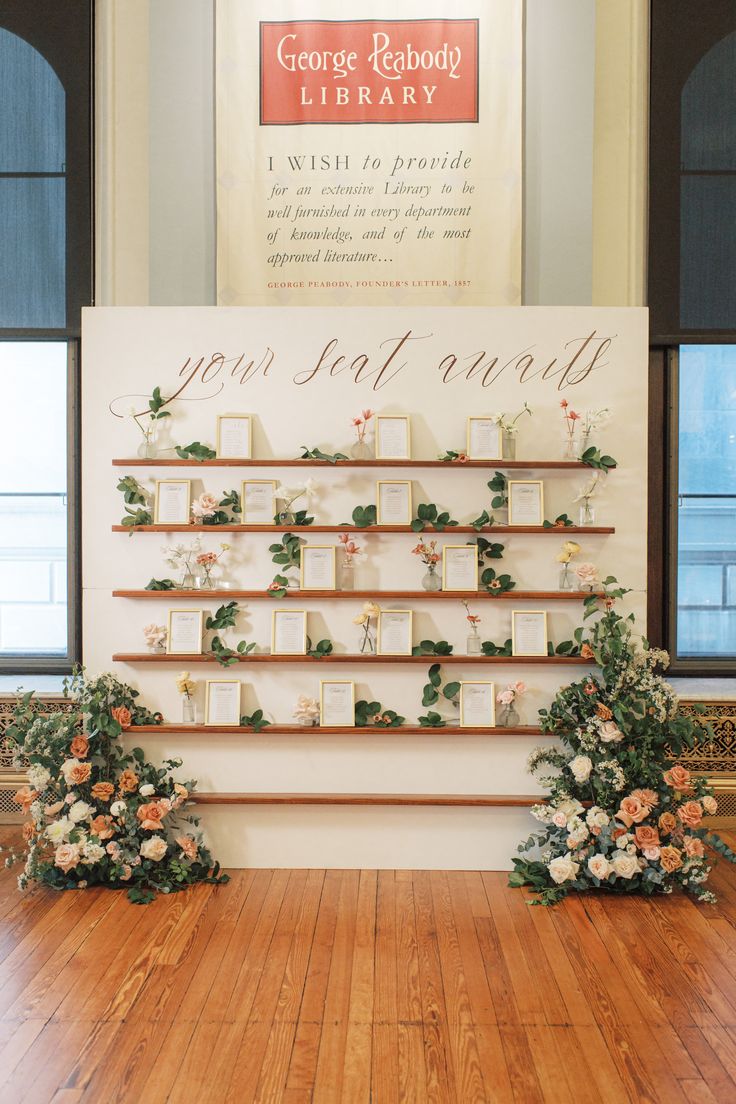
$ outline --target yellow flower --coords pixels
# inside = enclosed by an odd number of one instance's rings
[[[230,545],[226,543],[221,543],[220,546],[221,550],[224,551],[230,550]]]
[[[364,625],[369,619],[369,615],[362,613],[353,618],[353,624],[358,625]]]
[[[191,678],[189,672],[183,671],[176,679],[176,683],[177,689],[180,694],[185,694],[189,696],[194,692],[195,684]]]
[[[566,541],[563,545],[563,549],[557,556],[555,561],[562,563],[569,563],[572,558],[581,550],[581,546],[573,541]]]

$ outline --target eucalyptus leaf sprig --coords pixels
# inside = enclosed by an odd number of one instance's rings
[[[450,527],[458,526],[459,522],[451,518],[449,511],[440,511],[435,503],[421,504],[417,505],[417,516],[411,521],[411,529],[415,532],[422,532],[429,526],[436,531],[441,532]]]
[[[307,460],[314,460],[323,462],[334,465],[339,461],[343,461],[348,459],[348,455],[338,452],[331,454],[324,451],[317,447],[311,448],[301,444],[302,453],[300,459]]]
[[[150,507],[151,494],[131,475],[121,477],[116,488],[123,493],[125,508],[125,513],[121,520],[120,524],[130,529],[131,533],[135,527],[153,524],[153,518]]]
[[[379,701],[361,700],[355,703],[355,722],[358,727],[393,728],[399,727],[405,723],[406,718],[400,715],[396,711],[383,707]]]
[[[179,458],[186,460],[191,459],[197,462],[201,462],[216,458],[216,451],[198,441],[195,441],[185,446],[175,446],[174,450]]]
[[[492,480],[487,483],[488,489],[492,492],[491,509],[498,510],[506,508],[508,504],[508,481],[504,473],[497,470]],[[483,510],[477,519],[471,522],[474,529],[479,530],[485,526],[492,526],[495,522],[495,518],[487,510]]]
[[[264,718],[264,711],[261,709],[257,709],[250,715],[243,714],[240,719],[240,726],[246,728],[252,728],[255,733],[260,732],[265,727],[269,726],[272,723]]]

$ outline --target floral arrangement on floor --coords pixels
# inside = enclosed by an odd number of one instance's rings
[[[706,727],[679,711],[677,695],[657,671],[669,663],[667,653],[634,640],[632,614],[625,618],[613,611],[614,598],[626,592],[618,589],[604,597],[605,611],[590,633],[589,645],[599,671],[559,691],[549,710],[539,711],[543,731],[558,736],[560,745],[536,748],[530,756],[529,770],[550,792],[550,800],[531,809],[542,827],[521,844],[509,881],[510,886],[530,886],[541,904],[554,904],[572,891],[599,889],[615,892],[668,893],[679,885],[705,903],[716,899],[705,887],[711,867],[706,845],[736,863],[736,854],[702,826],[703,815],[716,813],[717,803],[707,779],[693,776],[677,759],[683,750],[711,737]],[[586,617],[599,607],[596,597],[586,599]]]
[[[19,698],[7,734],[19,766],[27,762],[29,784],[17,792],[14,799],[29,818],[22,831],[28,848],[24,854],[10,853],[5,866],[23,858],[26,864],[18,882],[21,889],[34,882],[59,890],[101,886],[126,889],[131,903],[144,904],[153,900],[157,892],[171,893],[200,882],[219,884],[228,880],[213,860],[196,829],[199,820],[185,813],[195,782],[176,783],[170,772],[181,765],[181,760],[167,760],[161,768],[147,762],[140,747],[126,753],[120,735],[135,723],[149,723],[154,716],[135,702],[137,693],[108,673],[91,680],[80,669],[64,687],[76,706],[71,713],[44,715],[30,692]]]

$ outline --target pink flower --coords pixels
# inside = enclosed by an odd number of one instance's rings
[[[214,515],[218,509],[219,503],[215,496],[207,493],[203,493],[191,504],[191,512],[194,519],[200,519]]]
[[[570,412],[567,416],[568,419],[572,421],[577,420],[579,420],[580,416],[579,414],[578,414],[574,411],[570,411]]]
[[[370,409],[367,409],[362,411],[363,418],[366,422],[373,417],[375,412]]]
[[[498,693],[497,698],[497,703],[504,705],[509,705],[513,703],[515,696],[513,690],[507,689]]]
[[[569,404],[568,404],[567,400],[563,399],[562,401],[561,399],[560,405],[563,409],[567,408]]]
[[[363,420],[361,418],[357,417],[352,419],[352,425],[357,427],[363,424]]]
[[[523,681],[518,681],[510,685],[514,691],[517,696],[521,696],[526,692],[527,688]]]

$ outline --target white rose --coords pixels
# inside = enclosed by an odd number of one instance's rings
[[[65,841],[74,827],[74,823],[67,817],[63,817],[48,826],[45,833],[47,837],[55,846]]]
[[[140,848],[140,855],[144,858],[159,861],[163,858],[167,851],[167,843],[161,836],[155,835],[143,841]]]
[[[76,824],[90,817],[95,812],[94,808],[82,800],[78,800],[70,806],[68,816]]]
[[[561,828],[566,827],[567,823],[567,817],[564,811],[560,810],[556,810],[552,817],[552,823],[557,827]]]
[[[110,811],[113,816],[120,816],[125,813],[127,809],[127,804],[123,801],[120,800],[113,802],[110,808]]]
[[[574,880],[577,875],[580,864],[574,861],[569,853],[564,856],[559,856],[547,864],[550,875],[555,883],[560,884],[568,880]]]
[[[577,783],[581,784],[587,781],[590,775],[593,766],[592,761],[588,756],[578,755],[573,758],[568,764]]]
[[[653,861],[657,861],[660,856],[660,847],[653,847],[651,848],[645,848],[643,852],[644,857],[648,860]]]
[[[610,817],[603,810],[596,806],[592,806],[588,811],[586,815],[586,821],[590,828],[597,827],[602,828],[610,823]]]
[[[76,758],[72,758],[62,762],[60,769],[68,785],[70,781],[68,776],[74,769],[81,765],[82,761]]]
[[[599,724],[599,736],[602,743],[616,743],[622,740],[624,735],[618,727],[613,721],[607,721]]]
[[[613,870],[616,875],[625,879],[630,879],[635,875],[639,873],[639,863],[636,857],[624,851],[618,851],[612,861]]]
[[[98,862],[105,857],[105,851],[100,845],[90,842],[86,842],[83,848],[82,862],[86,864],[91,865]]]
[[[588,869],[592,876],[600,880],[604,880],[610,874],[612,867],[605,855],[598,853],[590,857],[587,864]]]
[[[588,828],[584,825],[569,833],[567,840],[568,846],[573,847],[585,841],[590,835]]]
[[[630,834],[624,833],[616,839],[616,847],[624,851],[632,842],[633,838]]]
[[[30,785],[34,790],[43,791],[46,787],[51,777],[50,772],[40,764],[32,764],[28,771],[28,780]]]
[[[140,795],[144,797],[152,796],[155,792],[155,787],[151,784],[144,784],[139,790]]]

